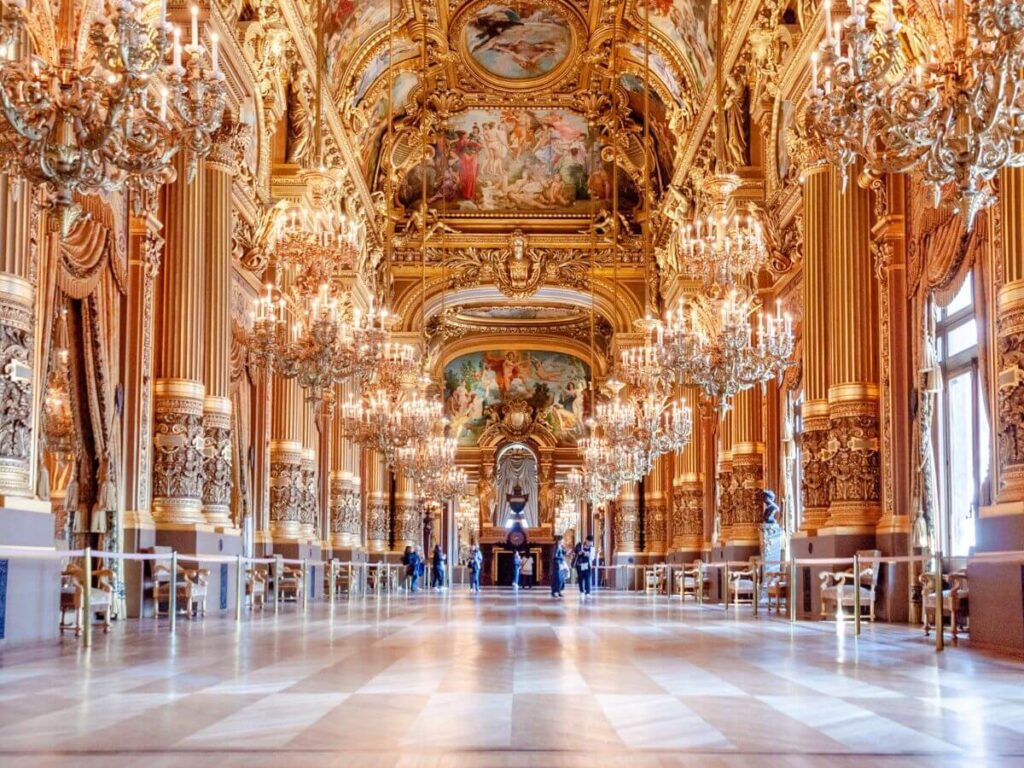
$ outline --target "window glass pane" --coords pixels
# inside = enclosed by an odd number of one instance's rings
[[[976,320],[972,318],[971,319],[949,330],[947,337],[947,353],[948,357],[952,357],[962,352],[970,349],[976,346],[978,338]]]
[[[945,315],[949,316],[972,305],[973,301],[972,274],[969,273],[961,288],[950,304],[945,309]]]
[[[973,453],[973,437],[974,433],[972,372],[968,370],[949,379],[947,386],[947,399],[946,403],[949,433],[947,442],[949,479],[947,488],[948,502],[946,509],[947,534],[950,545],[950,555],[963,557],[974,543],[975,463]]]

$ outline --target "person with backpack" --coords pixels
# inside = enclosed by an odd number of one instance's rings
[[[470,585],[471,591],[478,593],[481,591],[480,583],[483,557],[478,545],[474,544],[471,550],[468,564],[470,571]]]
[[[416,548],[407,546],[403,554],[402,561],[406,568],[406,575],[410,582],[410,592],[418,592],[418,583],[423,567],[422,560]]]

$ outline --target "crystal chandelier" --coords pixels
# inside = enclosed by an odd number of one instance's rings
[[[3,35],[3,65],[0,69],[0,103],[6,122],[5,170],[49,187],[66,229],[74,209],[73,193],[91,194],[127,186],[145,197],[176,176],[170,160],[181,147],[190,150],[192,162],[209,151],[212,134],[220,127],[225,106],[224,75],[220,72],[217,35],[211,35],[212,48],[209,52],[199,43],[198,8],[192,7],[191,44],[184,47],[184,66],[179,30],[166,22],[166,2],[161,5],[160,21],[155,25],[143,22],[143,3],[136,0],[118,2],[113,20],[93,25],[88,34],[97,56],[86,54],[77,25],[85,13],[74,0],[60,0],[57,19],[47,18],[42,4],[33,7],[34,23],[30,25],[21,2],[5,2],[0,30]],[[55,51],[48,59],[28,49],[28,26],[51,38],[40,49]],[[151,92],[158,81],[165,84],[158,97]]]
[[[399,450],[427,439],[443,416],[442,404],[436,398],[427,398],[422,391],[409,392],[381,389],[358,398],[351,398],[342,405],[342,416],[346,433],[359,445],[379,452],[388,466],[397,466],[399,459]]]
[[[468,484],[468,477],[464,469],[458,467],[453,464],[446,465],[439,475],[427,481],[424,490],[425,496],[441,500],[457,499],[464,493]]]
[[[608,447],[607,442],[597,435],[592,435],[578,440],[578,450],[583,461],[580,468],[572,468],[567,475],[566,485],[567,493],[578,499],[583,499],[595,507],[614,497],[617,487],[612,484],[612,475],[614,471],[611,452]]]
[[[444,434],[449,420],[442,417],[437,424],[435,433],[418,442],[398,448],[396,455],[398,469],[420,487],[425,487],[442,475],[447,468],[455,463],[457,448],[457,439]]]
[[[682,380],[691,382],[701,388],[724,409],[729,408],[729,398],[750,387],[778,375],[785,369],[793,352],[794,340],[791,317],[782,313],[778,303],[775,316],[758,312],[756,335],[749,318],[755,310],[755,301],[734,288],[723,297],[697,297],[688,308],[681,298],[676,312],[668,312],[665,334],[668,363]]]
[[[1019,0],[958,0],[937,6],[953,48],[948,58],[938,59],[934,50],[919,59],[909,53],[891,0],[882,19],[869,18],[865,2],[854,2],[852,14],[842,22],[832,22],[831,1],[825,0],[825,38],[812,57],[812,88],[807,107],[807,125],[820,141],[827,159],[838,166],[845,184],[849,167],[861,159],[868,175],[916,171],[933,188],[937,205],[945,187],[952,187],[957,208],[970,228],[978,211],[994,201],[989,183],[1001,167],[1024,165],[1019,143],[1024,139],[1024,89],[1020,83],[1024,64],[1024,13]]]
[[[704,189],[709,193],[713,202],[708,216],[675,228],[668,247],[674,251],[682,276],[701,281],[705,286],[730,284],[734,281],[745,281],[756,276],[767,262],[768,252],[762,226],[751,203],[745,216],[728,213],[729,201],[740,180],[734,174],[718,173],[705,183]]]

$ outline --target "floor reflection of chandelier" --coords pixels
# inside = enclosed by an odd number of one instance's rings
[[[843,23],[832,21],[830,0],[825,0],[825,40],[812,56],[812,90],[808,105],[808,128],[817,136],[827,157],[840,167],[845,179],[847,168],[862,158],[866,170],[873,175],[914,171],[934,187],[937,202],[947,184],[955,188],[958,207],[970,227],[977,212],[994,200],[988,183],[1003,166],[1024,164],[1019,142],[1024,139],[1024,100],[1019,82],[1024,65],[1024,19],[1019,0],[957,0],[936,5],[953,46],[949,57],[939,60],[933,47],[923,56],[914,57],[896,18],[892,0],[888,0],[884,19],[869,18],[865,2],[853,3],[853,12]]]
[[[194,158],[210,151],[211,136],[221,124],[225,106],[224,75],[220,72],[217,36],[213,34],[210,52],[200,42],[196,7],[192,7],[191,44],[181,47],[179,30],[167,23],[165,3],[157,25],[143,21],[143,2],[117,2],[114,18],[89,30],[91,41],[98,53],[95,61],[86,59],[77,42],[83,36],[76,26],[83,16],[91,18],[74,0],[61,0],[52,31],[52,53],[47,57],[27,49],[23,3],[4,2],[3,29],[5,61],[0,73],[0,104],[9,127],[4,136],[14,149],[6,154],[7,170],[50,187],[58,207],[71,211],[73,192],[88,194],[127,185],[147,195],[175,177],[170,158],[181,148],[188,148]],[[157,79],[167,85],[157,95],[151,92]],[[40,29],[46,26],[41,18],[33,20]],[[169,54],[173,64],[164,64]]]
[[[688,308],[681,299],[676,313],[668,312],[665,334],[668,363],[682,380],[692,382],[726,409],[730,398],[741,391],[777,375],[784,370],[793,351],[794,341],[791,318],[778,308],[774,317],[758,311],[757,332],[752,326],[750,318],[755,309],[754,300],[733,289],[722,298],[697,297]]]

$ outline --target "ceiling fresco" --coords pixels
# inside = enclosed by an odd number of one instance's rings
[[[520,3],[498,4],[488,3],[468,11],[462,26],[461,45],[473,62],[495,77],[519,81],[529,81],[548,76],[567,61],[575,43],[565,9],[556,5],[542,5],[538,3]]]

